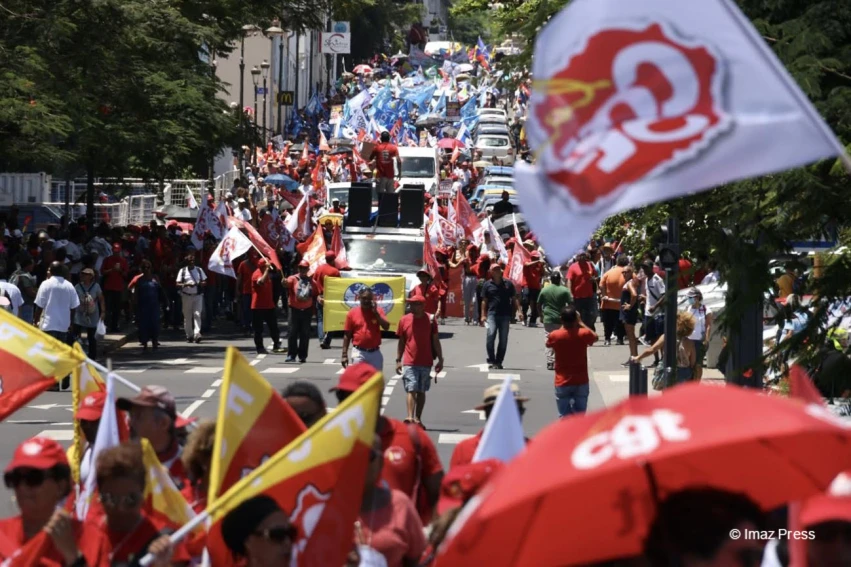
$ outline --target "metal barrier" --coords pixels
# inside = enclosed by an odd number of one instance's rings
[[[117,203],[95,203],[95,223],[105,222],[115,226],[126,226],[128,223],[128,204],[125,199]],[[69,221],[73,222],[86,215],[86,205],[71,205],[69,209],[70,216]],[[64,201],[62,202],[51,202],[43,203],[43,205],[56,207],[60,211],[64,210]]]
[[[647,396],[648,390],[648,382],[647,369],[642,366],[640,362],[631,362],[629,365],[629,396]]]
[[[224,200],[224,195],[232,189],[234,181],[239,177],[239,171],[236,169],[226,172],[215,178],[215,197],[217,202]]]
[[[154,218],[154,212],[156,208],[156,194],[150,194],[148,195],[135,195],[128,198],[128,202],[127,223],[133,225],[145,225]]]

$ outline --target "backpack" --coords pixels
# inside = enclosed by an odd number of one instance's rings
[[[96,313],[97,309],[97,304],[94,297],[90,293],[95,284],[91,284],[93,285],[87,290],[80,284],[80,288],[83,292],[83,293],[80,299],[80,308],[83,313],[89,315]]]
[[[298,301],[306,301],[311,298],[312,288],[312,281],[308,278],[299,278],[295,290],[295,296]]]

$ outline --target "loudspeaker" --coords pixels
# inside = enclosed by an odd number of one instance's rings
[[[418,229],[422,227],[424,218],[424,191],[421,189],[402,189],[400,192],[400,228],[413,228]]]
[[[399,197],[397,193],[378,193],[379,200],[378,209],[378,220],[377,227],[394,228],[398,226]]]
[[[367,227],[371,226],[370,219],[372,208],[372,187],[371,183],[352,183],[349,192],[347,212],[347,225],[357,227]]]

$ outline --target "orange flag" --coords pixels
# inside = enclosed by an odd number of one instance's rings
[[[350,268],[347,258],[346,250],[342,240],[340,224],[335,224],[333,230],[331,249],[336,254],[335,264],[338,269],[345,270]]]
[[[0,368],[3,372],[0,376],[0,422],[44,391],[69,374],[86,359],[84,354],[44,333],[5,310],[0,310]]]
[[[305,426],[290,406],[234,347],[227,349],[213,454],[221,457],[213,459],[209,483],[208,502],[213,502],[249,473],[294,440],[305,431]],[[208,537],[207,545],[214,565],[231,565],[231,556],[220,537]]]
[[[273,497],[290,517],[291,522],[298,528],[299,538],[293,545],[293,566],[304,567],[342,565],[352,546],[353,524],[359,513],[368,458],[371,451],[384,383],[381,373],[376,373],[371,379],[331,413],[232,487],[222,496],[209,505],[207,511],[213,523],[207,538],[220,537],[220,522],[228,512],[244,501],[262,493]],[[242,411],[247,409],[243,398],[232,397],[234,407]],[[229,351],[228,357],[236,355]]]

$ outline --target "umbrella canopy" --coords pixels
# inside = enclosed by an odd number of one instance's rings
[[[373,73],[373,69],[369,65],[363,64],[359,64],[351,71],[355,74],[362,74],[364,75]]]
[[[287,175],[275,173],[263,178],[266,183],[284,187],[289,190],[293,190],[299,187],[299,183]]]
[[[455,537],[445,543],[436,565],[536,566],[541,567],[585,564],[642,554],[643,542],[655,514],[655,502],[686,488],[711,488],[745,494],[766,510],[825,491],[837,474],[851,467],[851,426],[822,405],[762,394],[736,387],[705,386],[693,383],[674,387],[660,396],[631,398],[611,408],[583,416],[571,416],[548,427],[463,511],[466,518]]]
[[[353,149],[349,147],[338,147],[333,149],[330,153],[330,155],[346,154],[354,152],[353,151]]]
[[[492,163],[487,161],[481,160],[480,160],[473,163],[473,166],[477,168],[484,168],[489,166],[493,164]]]
[[[444,118],[436,114],[426,114],[419,117],[416,121],[416,126],[428,126],[438,124],[444,121]]]
[[[439,148],[446,149],[465,148],[465,144],[459,140],[455,138],[443,138],[437,141],[437,145]]]

